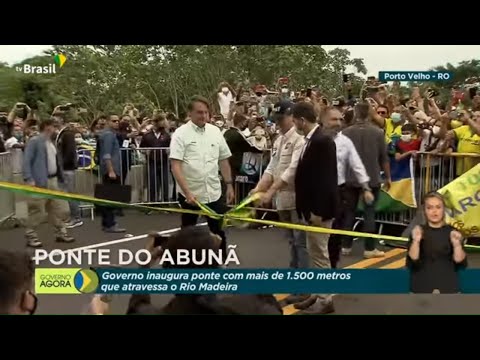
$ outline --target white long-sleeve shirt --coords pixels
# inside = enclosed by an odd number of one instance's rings
[[[367,173],[364,165],[352,141],[346,136],[339,132],[334,139],[336,146],[337,163],[338,181],[338,186],[343,185],[346,181],[346,176],[347,168],[351,168],[359,184],[368,183],[370,179]]]

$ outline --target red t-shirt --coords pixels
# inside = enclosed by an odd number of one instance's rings
[[[421,139],[414,139],[409,142],[405,142],[401,140],[398,141],[396,145],[396,152],[402,154],[403,154],[410,151],[417,151],[420,149],[421,143]]]

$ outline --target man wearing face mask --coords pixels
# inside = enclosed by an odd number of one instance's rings
[[[321,115],[321,122],[325,134],[330,136],[334,139],[336,147],[338,183],[341,203],[340,201],[339,211],[333,223],[333,229],[351,230],[355,220],[354,216],[355,214],[348,209],[355,208],[358,202],[358,193],[350,191],[346,185],[347,169],[351,170],[361,188],[361,197],[368,205],[374,201],[374,197],[371,189],[369,185],[370,178],[367,173],[364,165],[352,141],[341,132],[342,126],[342,115],[338,108],[326,107]],[[331,267],[336,268],[340,258],[342,237],[334,234],[331,234],[328,245]]]
[[[401,128],[407,121],[415,125],[419,125],[423,120],[420,120],[413,116],[408,109],[404,106],[396,106],[393,111],[391,115],[390,119],[385,119],[385,139],[388,144],[394,142],[398,140],[402,134]]]
[[[6,137],[5,146],[6,151],[10,151],[12,149],[23,149],[24,147],[23,131],[21,127],[19,126],[14,126],[11,135]]]
[[[395,144],[395,158],[398,162],[410,159],[411,156],[416,156],[416,153],[420,150],[421,140],[422,139],[414,138],[417,132],[416,126],[412,124],[406,124],[402,126],[402,134],[399,141]]]
[[[258,153],[263,152],[263,149],[258,148],[250,143],[245,136],[243,132],[247,127],[248,119],[245,115],[237,113],[233,118],[233,127],[230,128],[223,134],[232,155],[229,159],[233,179],[235,179],[241,172],[243,158],[243,154],[247,152]]]
[[[397,107],[396,111],[392,112],[390,118],[385,119],[385,135],[387,143],[391,142],[393,138],[398,138],[401,136],[402,132],[401,130],[402,126],[405,122],[405,121],[402,115],[398,110],[398,108]]]
[[[250,143],[256,147],[256,148],[264,150],[267,150],[267,142],[266,133],[263,127],[259,126],[257,126],[252,133],[253,136],[248,139]]]
[[[34,264],[29,255],[25,252],[17,252],[5,250],[0,250],[0,314],[5,315],[33,315],[36,311],[38,300],[34,292]]]
[[[153,119],[153,126],[152,130],[143,136],[140,144],[140,148],[160,148],[163,150],[147,150],[147,154],[149,170],[149,201],[153,203],[160,202],[169,202],[169,181],[170,164],[168,158],[168,148],[170,147],[171,137],[168,131],[168,121],[162,116],[158,116]]]
[[[50,119],[40,123],[40,134],[32,138],[27,142],[25,150],[23,168],[23,174],[25,182],[29,185],[58,191],[59,187],[58,182],[63,183],[63,171],[57,151],[52,139],[55,133],[54,121]],[[62,220],[63,215],[61,201],[54,199],[45,199],[32,197],[28,199],[28,216],[26,227],[25,235],[27,242],[27,246],[34,247],[41,247],[42,243],[39,240],[38,235],[36,230],[43,220],[43,209],[47,210],[49,222],[55,227],[55,236],[57,242],[73,242],[74,238],[68,235],[64,222]]]
[[[231,102],[235,100],[235,95],[231,88],[229,84],[225,82],[224,81],[221,85],[220,83],[220,89],[219,89],[217,98],[219,107],[220,107],[220,112],[224,119],[228,119],[229,111],[230,113],[230,106]]]
[[[73,129],[65,123],[65,118],[63,113],[56,113],[52,116],[57,132],[55,142],[63,174],[63,182],[60,183],[61,188],[65,191],[71,193],[76,193],[75,182],[75,172],[78,167],[77,145],[75,139],[75,133]],[[67,229],[78,227],[83,225],[81,218],[79,203],[75,201],[69,201],[70,216],[70,220],[66,225]]]
[[[12,170],[14,174],[21,174],[21,170],[23,165],[23,150],[25,146],[23,129],[19,126],[15,126],[11,123],[9,123],[6,138],[4,151],[10,152],[11,156]],[[13,131],[10,131],[12,127],[13,125]]]

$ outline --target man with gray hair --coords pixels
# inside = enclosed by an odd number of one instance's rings
[[[375,200],[368,183],[370,180],[363,163],[352,141],[345,135],[341,131],[344,125],[341,110],[335,107],[327,107],[322,112],[320,118],[324,133],[330,136],[334,139],[336,147],[338,183],[340,198],[340,203],[339,210],[331,228],[345,230],[351,230],[351,224],[353,220],[347,217],[353,215],[351,212],[345,212],[345,209],[349,209],[357,205],[358,198],[350,196],[350,192],[345,190],[346,177],[349,170],[354,174],[355,178],[361,187],[365,203],[371,203]],[[332,233],[329,239],[328,248],[331,267],[336,269],[340,258],[341,246],[341,236]]]

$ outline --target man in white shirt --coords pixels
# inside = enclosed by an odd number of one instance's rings
[[[172,137],[170,149],[171,168],[179,190],[179,201],[182,208],[187,209],[198,210],[197,201],[207,206],[217,213],[225,213],[227,209],[222,193],[222,188],[218,174],[220,169],[221,174],[226,185],[226,198],[228,205],[234,201],[234,191],[229,160],[231,153],[227,144],[219,129],[215,126],[209,123],[210,105],[205,98],[197,96],[193,98],[188,107],[190,120],[187,124],[177,129]],[[221,250],[226,253],[226,237],[219,220],[208,218],[208,224],[211,231],[222,238]],[[199,215],[189,214],[182,214],[182,227],[195,225]]]
[[[357,199],[349,195],[350,193],[345,190],[346,177],[347,169],[351,169],[363,190],[363,199],[368,203],[374,202],[374,198],[368,183],[370,179],[363,163],[352,141],[340,131],[343,125],[342,121],[343,119],[342,113],[335,107],[328,107],[321,113],[321,122],[323,127],[324,133],[333,137],[336,146],[337,162],[337,171],[340,200],[340,204],[339,211],[332,225],[332,229],[353,230],[346,227],[352,221],[345,221],[347,215],[344,209],[357,205],[350,204]],[[341,236],[332,234],[329,239],[328,248],[331,267],[336,268],[340,258],[341,248]]]
[[[234,95],[229,86],[228,83],[222,83],[217,97],[219,108],[220,106],[220,113],[223,117],[224,119],[228,119],[228,117],[230,110],[231,104],[234,100]]]

